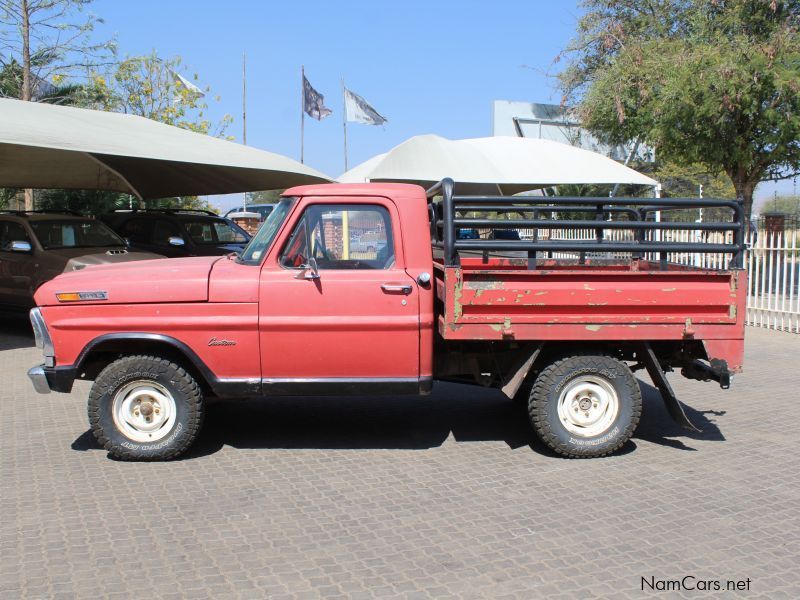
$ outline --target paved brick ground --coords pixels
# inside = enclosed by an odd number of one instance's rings
[[[689,437],[673,426],[647,384],[644,417],[634,441],[615,457],[576,462],[553,457],[533,440],[523,415],[497,393],[444,384],[429,398],[271,400],[213,406],[199,444],[185,460],[160,465],[110,461],[88,434],[84,405],[88,386],[81,383],[72,395],[35,396],[24,372],[40,358],[23,326],[4,322],[0,342],[0,598],[52,598],[305,598],[332,597],[471,598],[616,597],[669,596],[641,589],[641,578],[751,579],[749,596],[800,598],[797,558],[800,554],[800,464],[796,453],[800,373],[800,336],[750,329],[746,372],[728,393],[706,384],[670,377],[705,433]]]

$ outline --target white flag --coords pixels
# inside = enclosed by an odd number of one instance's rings
[[[373,125],[382,125],[388,120],[381,115],[367,102],[360,96],[345,88],[344,92],[345,102],[345,112],[347,121]]]
[[[174,77],[176,85],[183,88],[187,91],[190,98],[195,99],[204,97],[205,93],[200,88],[177,72],[170,70],[170,72]],[[179,103],[180,99],[177,95],[175,101]]]

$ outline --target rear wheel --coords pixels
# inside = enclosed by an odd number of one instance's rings
[[[98,376],[90,393],[88,408],[91,430],[98,441],[113,457],[125,460],[166,460],[174,458],[186,451],[198,435],[203,415],[203,397],[199,386],[189,373],[173,362],[155,356],[129,356],[117,360],[107,366]]]
[[[557,453],[574,458],[586,458],[603,456],[615,451],[631,438],[640,418],[642,402],[639,386],[627,365],[609,356],[578,355],[561,359],[548,366],[538,376],[531,392],[528,406],[530,418],[535,431],[542,441]]]

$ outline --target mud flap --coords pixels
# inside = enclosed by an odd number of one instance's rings
[[[508,398],[513,399],[516,394],[522,385],[536,359],[537,359],[545,343],[541,343],[528,355],[523,355],[519,361],[514,366],[511,370],[513,374],[509,380],[504,381],[501,390]]]
[[[674,421],[682,427],[690,431],[701,432],[687,417],[680,402],[677,398],[662,369],[655,354],[652,349],[649,343],[644,342],[644,365],[654,384],[660,391],[668,412]]]

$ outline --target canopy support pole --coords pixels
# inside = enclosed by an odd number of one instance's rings
[[[131,192],[136,196],[139,201],[143,202],[144,200],[141,194],[126,178],[113,168],[103,162],[90,153],[86,152],[83,154],[110,172],[118,178],[127,185]]]

